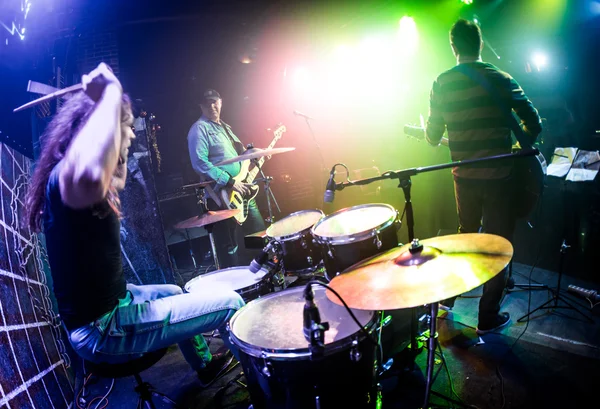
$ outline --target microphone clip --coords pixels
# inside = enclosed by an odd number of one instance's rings
[[[324,356],[325,346],[325,332],[329,330],[329,323],[327,322],[317,323],[312,320],[310,331],[310,342],[309,349],[311,353],[311,360],[320,358]]]

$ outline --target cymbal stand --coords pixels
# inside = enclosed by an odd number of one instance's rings
[[[274,218],[272,209],[271,200],[272,200],[276,207],[279,214],[281,211],[277,201],[270,187],[270,183],[272,182],[273,178],[269,176],[268,178],[264,173],[262,167],[258,167],[259,171],[262,177],[254,180],[254,183],[263,182],[264,184],[264,188],[267,200],[267,204],[269,215],[268,219],[266,221],[270,224],[274,223]]]
[[[335,183],[334,190],[342,190],[349,186],[356,186],[365,185],[377,181],[387,179],[398,179],[399,183],[398,187],[402,188],[405,198],[405,209],[408,238],[411,243],[411,252],[421,251],[423,247],[414,236],[414,220],[410,189],[412,184],[411,180],[411,176],[426,172],[445,169],[458,166],[466,166],[486,162],[537,155],[540,151],[536,149],[524,150],[514,154],[503,154],[489,157],[460,161],[437,165],[386,172],[379,176],[354,181],[350,180],[340,183]],[[434,363],[436,339],[436,321],[439,304],[436,302],[429,305],[431,314],[430,327],[430,336],[428,342],[427,364],[426,375],[426,388],[423,408],[428,408],[431,393],[433,365]],[[418,348],[417,339],[417,329],[416,308],[411,308],[411,348],[415,354]]]
[[[213,229],[214,223],[203,226],[208,233],[209,239],[211,245],[211,249],[216,270],[220,270],[220,266],[217,254],[216,245],[213,233]],[[201,214],[208,213],[207,198],[205,190],[202,186],[199,188],[195,188],[196,194],[201,210]]]

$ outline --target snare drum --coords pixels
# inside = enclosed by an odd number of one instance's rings
[[[377,254],[398,246],[397,230],[400,224],[397,211],[391,206],[386,204],[366,204],[343,209],[323,218],[312,227],[312,234],[321,249],[327,278],[331,279],[355,263]]]
[[[219,270],[198,276],[185,283],[184,290],[189,293],[215,287],[226,288],[236,291],[243,298],[245,302],[251,301],[263,295],[273,292],[273,286],[267,270],[263,268],[256,273],[252,273],[247,266],[239,266]]]
[[[328,322],[330,327],[325,333],[325,344],[323,357],[311,359],[311,354],[303,334],[303,310],[305,302],[303,295],[304,287],[299,287],[268,295],[250,303],[233,316],[229,324],[231,342],[239,348],[241,365],[247,380],[251,401],[255,409],[288,409],[375,408],[376,397],[375,390],[376,347],[360,330],[345,308],[328,300],[324,288],[314,286],[314,300],[318,307],[322,322]],[[351,310],[367,331],[374,332],[379,314],[372,311]]]
[[[267,236],[273,239],[279,243],[282,250],[282,268],[286,273],[305,274],[314,272],[321,260],[321,254],[319,249],[314,245],[310,230],[325,214],[320,210],[306,210],[293,213],[271,225],[266,232]]]

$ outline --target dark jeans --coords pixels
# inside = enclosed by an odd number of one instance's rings
[[[221,269],[237,266],[249,265],[253,258],[261,250],[246,249],[244,243],[244,236],[264,230],[266,228],[264,220],[256,204],[255,199],[249,202],[249,210],[248,217],[241,227],[233,217],[229,219],[216,223],[213,228],[213,234],[217,251],[217,255]],[[208,199],[208,208],[211,210],[221,210],[214,201]]]
[[[459,233],[487,233],[501,236],[512,242],[516,223],[516,219],[511,202],[514,201],[513,178],[498,180],[479,180],[455,178],[455,193],[459,222]],[[507,267],[496,276],[484,284],[479,306],[479,325],[486,326],[493,323],[500,310],[500,304],[507,277]],[[452,306],[455,298],[441,302],[448,306]]]

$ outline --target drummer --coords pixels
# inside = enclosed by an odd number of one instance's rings
[[[82,79],[83,89],[68,99],[48,126],[42,138],[43,146],[27,195],[27,221],[32,230],[45,232],[49,260],[58,308],[71,344],[78,355],[91,362],[114,364],[127,362],[149,352],[178,343],[184,357],[197,372],[202,385],[207,386],[228,368],[233,358],[230,351],[212,354],[201,334],[217,329],[223,334],[222,339],[231,349],[226,324],[236,311],[244,305],[242,298],[233,290],[207,288],[192,294],[183,294],[180,287],[173,285],[126,285],[121,259],[119,194],[126,182],[128,149],[135,135],[132,129],[133,118],[129,98],[123,93],[121,85],[108,66],[103,63]]]

